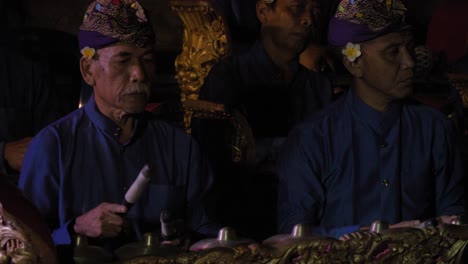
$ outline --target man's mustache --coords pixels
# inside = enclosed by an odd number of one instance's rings
[[[136,83],[128,86],[123,90],[122,95],[137,94],[145,93],[148,97],[149,96],[150,90],[150,86],[149,84],[141,83]]]

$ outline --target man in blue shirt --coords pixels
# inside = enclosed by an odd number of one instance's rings
[[[33,140],[26,154],[20,180],[20,187],[42,213],[53,232],[53,239],[57,245],[71,245],[75,234],[95,238],[98,244],[114,248],[131,241],[125,238],[119,243],[114,243],[116,237],[122,237],[124,233],[133,233],[138,239],[146,232],[158,232],[160,228],[160,214],[163,209],[168,209],[176,219],[183,219],[187,228],[195,233],[210,235],[216,235],[216,226],[209,222],[204,205],[206,194],[212,183],[212,174],[200,157],[197,144],[184,132],[164,122],[155,119],[144,110],[154,76],[154,59],[153,55],[154,33],[142,7],[135,0],[92,1],[87,10],[79,34],[80,49],[83,55],[80,61],[80,67],[84,81],[93,87],[94,93],[86,105],[42,130]],[[146,163],[152,168],[151,181],[148,188],[130,210],[121,204],[126,192]],[[133,226],[133,232],[123,232],[125,222],[122,213],[126,213]]]
[[[343,63],[354,79],[353,86],[348,93],[322,112],[295,129],[288,138],[279,160],[278,173],[280,178],[279,203],[279,231],[289,233],[295,224],[309,224],[317,234],[338,237],[359,230],[365,230],[375,220],[386,222],[392,227],[408,227],[430,218],[438,218],[440,222],[448,223],[454,218],[463,214],[463,177],[460,166],[460,157],[453,123],[439,112],[406,99],[411,94],[414,62],[412,52],[413,42],[408,27],[404,22],[405,8],[399,1],[358,0],[354,1],[343,0],[330,23],[329,42],[343,53]]]
[[[274,165],[279,147],[287,136],[291,128],[310,114],[319,110],[330,103],[332,95],[331,85],[326,76],[310,71],[299,63],[299,56],[306,46],[315,29],[314,18],[315,11],[319,9],[318,0],[258,0],[256,4],[256,14],[261,25],[259,37],[250,49],[244,52],[239,52],[221,61],[212,68],[201,89],[199,99],[222,104],[233,111],[238,111],[247,120],[255,140],[255,167],[252,172],[229,163],[230,154],[225,154],[225,123],[209,120],[193,120],[192,125],[193,134],[205,152],[216,161],[216,168],[223,177],[220,184],[226,186],[218,188],[221,194],[227,196],[223,205],[236,201],[232,206],[225,206],[228,210],[227,214],[221,216],[231,225],[252,228],[243,234],[263,239],[274,234],[274,222],[276,209],[272,208],[276,197],[276,177],[274,173]],[[238,216],[244,214],[253,215],[248,219]],[[269,230],[259,231],[270,224]],[[254,195],[247,198],[249,192]],[[258,231],[263,234],[252,234]],[[245,202],[237,202],[243,198]],[[253,223],[258,220],[258,226]],[[239,204],[241,208],[235,209]],[[245,220],[243,224],[238,223]],[[275,197],[271,198],[272,193]]]
[[[255,137],[285,137],[292,126],[309,114],[322,108],[330,102],[332,93],[329,82],[326,77],[310,71],[299,64],[299,54],[305,47],[314,30],[313,17],[314,10],[318,9],[318,1],[310,0],[258,0],[257,5],[257,16],[261,23],[260,37],[249,51],[226,59],[214,66],[200,91],[200,99],[220,103],[242,110],[252,128]]]

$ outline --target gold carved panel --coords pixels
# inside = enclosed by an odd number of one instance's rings
[[[252,131],[245,117],[238,110],[230,111],[226,110],[224,105],[202,100],[188,100],[184,102],[184,109],[190,113],[195,117],[203,119],[227,120],[235,132],[233,133],[230,144],[232,154],[231,160],[236,163],[240,163],[241,162],[248,166],[252,164],[255,159],[254,139]]]
[[[296,237],[285,235],[279,235],[268,239],[261,243],[248,245],[244,244],[234,247],[219,247],[193,252],[174,251],[170,254],[167,250],[161,249],[159,254],[129,256],[117,263],[130,264],[209,264],[213,263],[220,264],[224,263],[229,264],[237,263],[242,264],[276,264],[299,263],[330,264],[353,263],[357,264],[372,263],[392,263],[415,264],[431,263],[448,264],[463,264],[467,260],[465,254],[468,241],[468,226],[444,225],[436,228],[432,227],[423,229],[413,228],[403,228],[383,230],[379,233],[361,231],[350,234],[349,239],[345,241],[327,237],[314,236]],[[89,263],[93,263],[94,259],[90,259]]]
[[[55,253],[47,246],[45,242],[20,220],[15,218],[15,217],[4,210],[2,205],[0,203],[0,264],[38,264],[43,263],[52,264],[56,263]],[[39,221],[42,219],[37,219],[35,220]]]
[[[181,90],[181,100],[183,104],[187,100],[197,100],[198,98],[200,89],[212,66],[230,53],[231,48],[227,24],[221,14],[209,0],[171,0],[170,3],[173,9],[181,19],[184,25],[183,36],[183,45],[181,54],[179,54],[175,61],[176,73],[175,77]],[[192,114],[189,110],[185,110],[184,123],[188,132],[190,132],[190,122]]]

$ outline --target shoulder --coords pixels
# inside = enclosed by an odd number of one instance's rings
[[[317,72],[312,71],[308,69],[301,65],[300,65],[300,71],[303,72],[306,77],[305,78],[308,82],[307,88],[313,90],[315,94],[317,94],[323,102],[323,106],[329,105],[331,103],[333,95],[333,90],[331,81],[329,77],[323,73]]]
[[[342,115],[346,110],[346,105],[342,98],[339,99],[328,106],[322,110],[309,116],[301,123],[292,130],[289,137],[308,142],[317,141],[322,141],[324,137],[331,137],[339,128],[342,124],[344,119],[347,119]]]
[[[256,43],[248,49],[244,51],[238,53],[232,54],[221,60],[215,64],[209,74],[224,73],[232,75],[239,74],[241,69],[256,67],[262,63],[262,58],[264,55],[260,44]]]
[[[240,66],[240,60],[239,56],[231,55],[227,57],[226,57],[215,63],[210,71],[209,76],[214,76],[222,74],[228,75],[232,75],[238,71],[233,71]]]
[[[344,118],[343,115],[344,112],[347,111],[346,107],[347,105],[345,101],[345,95],[342,96],[320,111],[309,116],[305,119],[304,124],[315,127],[320,127],[327,124],[333,124],[337,123]]]
[[[186,132],[183,128],[180,127],[163,120],[159,119],[155,117],[151,116],[151,114],[147,113],[147,118],[148,128],[151,130],[148,132],[156,134],[156,136],[160,137],[166,140],[183,141],[188,142],[192,141],[192,136]]]
[[[309,79],[326,82],[331,83],[330,80],[330,78],[326,75],[322,73],[318,72],[312,71],[303,66],[304,65],[299,64],[300,70],[300,71],[304,71]]]
[[[404,110],[408,117],[414,120],[414,121],[429,125],[433,125],[452,126],[453,122],[449,117],[443,114],[443,113],[436,109],[423,104],[411,98],[404,100]]]
[[[73,129],[77,127],[77,123],[84,119],[86,115],[83,107],[75,110],[69,114],[63,117],[48,125],[38,133],[38,135],[45,134],[55,133],[59,134],[64,133]]]

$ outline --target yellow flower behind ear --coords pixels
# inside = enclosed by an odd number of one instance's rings
[[[81,50],[81,54],[82,54],[84,58],[90,59],[93,58],[93,57],[95,53],[95,49],[93,48],[91,48],[87,46],[85,47]]]
[[[342,50],[342,54],[346,56],[351,62],[354,62],[356,58],[357,58],[361,55],[360,46],[359,44],[354,44],[350,42],[348,42],[345,48],[345,49]]]

